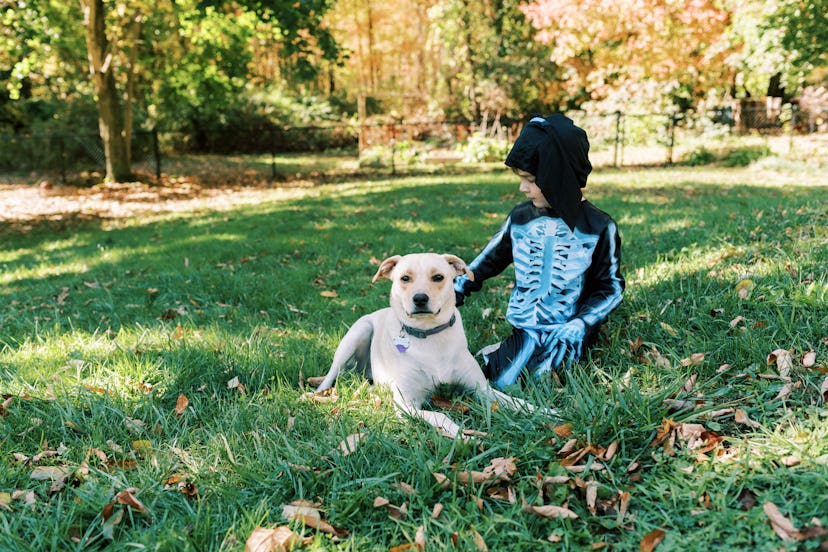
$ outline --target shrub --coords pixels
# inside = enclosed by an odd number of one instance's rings
[[[691,152],[683,162],[683,164],[692,166],[707,165],[716,161],[716,155],[706,148],[702,146]]]
[[[770,156],[772,152],[769,147],[765,145],[759,146],[747,146],[734,149],[726,153],[723,159],[723,164],[728,167],[739,167],[746,166],[762,158]]]
[[[510,145],[507,141],[486,136],[480,133],[474,133],[463,143],[456,147],[456,151],[462,155],[463,161],[468,163],[481,162],[491,162],[502,161],[508,153]]]

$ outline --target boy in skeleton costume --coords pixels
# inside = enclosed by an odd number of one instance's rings
[[[612,218],[582,198],[581,191],[592,168],[588,158],[589,143],[585,132],[565,116],[558,114],[545,118],[535,117],[525,126],[504,162],[521,178],[520,189],[530,200],[516,206],[499,230],[468,268],[474,273],[474,279],[464,275],[454,280],[458,306],[470,293],[480,290],[484,281],[499,274],[513,262],[516,280],[505,316],[513,327],[513,334],[502,342],[482,349],[486,375],[499,389],[513,384],[525,368],[537,378],[579,359],[584,348],[594,342],[601,325],[621,301],[625,283],[620,271],[620,238]]]

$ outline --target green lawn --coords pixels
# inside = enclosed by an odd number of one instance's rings
[[[60,232],[0,233],[0,405],[0,550],[144,549],[171,550],[242,550],[255,528],[288,525],[303,537],[306,550],[387,550],[423,541],[432,550],[536,550],[546,548],[635,550],[664,536],[657,550],[727,549],[740,550],[818,549],[828,538],[819,527],[828,525],[828,307],[828,176],[799,164],[766,163],[742,169],[684,168],[596,172],[586,196],[616,218],[622,235],[627,293],[596,348],[566,376],[565,383],[515,388],[512,393],[559,409],[564,421],[510,413],[461,398],[470,410],[450,415],[486,435],[466,444],[449,441],[420,421],[397,418],[388,394],[348,374],[328,401],[307,400],[305,378],[325,374],[339,339],[358,316],[387,305],[388,282],[370,283],[378,259],[410,252],[451,252],[471,261],[519,198],[515,179],[506,173],[376,179],[264,192],[259,204],[77,226]],[[510,331],[503,317],[511,279],[505,275],[468,300],[462,311],[472,351],[501,338]],[[282,518],[284,505],[308,500],[331,527],[318,530]],[[464,472],[505,465],[510,477],[466,484]],[[798,529],[786,542],[769,525],[772,504]],[[362,436],[347,455],[340,444],[356,433]],[[564,507],[575,516],[552,517],[550,506]]]

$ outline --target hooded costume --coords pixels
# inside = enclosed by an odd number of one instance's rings
[[[484,282],[514,263],[515,281],[505,316],[513,328],[513,334],[502,342],[483,349],[484,373],[499,388],[513,384],[525,368],[537,377],[579,358],[583,348],[593,342],[600,327],[621,301],[625,283],[620,271],[620,240],[615,223],[610,216],[583,199],[581,191],[592,168],[588,158],[589,144],[585,132],[565,116],[557,114],[546,118],[534,117],[522,130],[505,161],[506,166],[531,173],[551,207],[540,208],[527,201],[516,206],[501,227],[469,267],[475,277],[462,276],[454,280],[458,306],[470,294],[481,289]]]

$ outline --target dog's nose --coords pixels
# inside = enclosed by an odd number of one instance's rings
[[[429,300],[429,296],[424,293],[416,293],[412,298],[414,306],[419,307],[423,307],[427,306]]]

